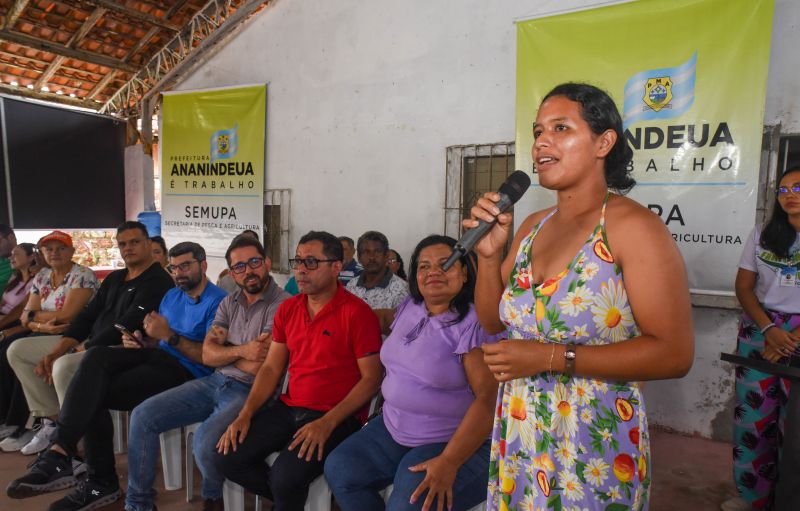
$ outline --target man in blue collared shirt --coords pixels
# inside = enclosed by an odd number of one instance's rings
[[[234,239],[226,253],[230,274],[239,288],[221,302],[203,347],[203,362],[217,369],[212,374],[185,383],[148,399],[135,408],[130,421],[128,457],[129,474],[125,508],[129,511],[150,511],[154,509],[156,463],[158,454],[159,434],[167,430],[202,422],[193,437],[193,453],[203,477],[201,491],[205,511],[223,510],[222,491],[225,478],[212,461],[217,441],[238,414],[250,391],[254,376],[263,363],[270,342],[273,318],[278,307],[289,295],[276,285],[269,273],[271,263],[257,239],[241,236]]]
[[[202,342],[211,326],[217,308],[226,293],[206,279],[207,262],[204,249],[196,243],[185,242],[175,245],[169,252],[170,270],[178,287],[169,290],[162,300],[158,313],[152,311],[144,317],[145,337],[138,331],[130,335],[122,333],[123,348],[100,346],[90,348],[84,357],[68,389],[58,420],[55,440],[52,446],[36,460],[27,474],[9,484],[7,494],[13,498],[24,498],[68,487],[76,483],[70,458],[76,454],[78,441],[84,437],[89,475],[76,490],[51,505],[49,511],[72,511],[100,507],[119,499],[120,492],[113,451],[113,429],[108,409],[130,410],[149,397],[193,379],[210,373],[210,369],[202,365]]]

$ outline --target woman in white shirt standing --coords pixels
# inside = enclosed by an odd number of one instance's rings
[[[735,283],[736,294],[743,309],[737,343],[737,354],[744,357],[762,358],[772,362],[787,363],[791,355],[799,355],[800,299],[800,166],[795,166],[785,172],[776,191],[777,197],[771,219],[763,226],[757,225],[745,243]],[[779,453],[783,436],[783,408],[787,405],[789,388],[788,382],[776,376],[739,366],[736,370],[734,449],[734,478],[740,497],[723,503],[723,509],[732,511],[742,509],[751,510],[771,509],[778,472]]]

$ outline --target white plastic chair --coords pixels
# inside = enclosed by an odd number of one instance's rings
[[[159,436],[161,451],[163,476],[165,489],[170,490],[176,490],[182,488],[182,461],[181,450],[182,428],[176,428],[162,433]]]
[[[307,499],[304,507],[304,511],[331,511],[332,507],[332,493],[323,475],[320,475],[310,484]],[[232,481],[226,480],[223,490],[224,507],[225,511],[244,511],[244,488]],[[277,458],[279,453],[271,453],[266,460],[267,464],[271,466]],[[261,501],[261,497],[257,495],[255,505],[255,511],[261,511],[262,506]]]
[[[193,499],[194,493],[194,459],[192,447],[193,437],[195,432],[202,423],[198,422],[184,428],[185,452],[186,482],[186,501],[190,503]]]
[[[111,415],[114,431],[113,441],[114,445],[114,454],[120,454],[125,452],[125,438],[127,438],[128,418],[128,412],[116,410],[109,410]],[[123,435],[123,431],[125,431],[124,437]]]
[[[303,511],[332,511],[332,493],[323,475],[320,475],[310,484],[307,499]],[[224,507],[226,511],[244,511],[244,487],[226,479],[223,490]],[[288,369],[283,376],[280,393],[276,393],[275,398],[288,391],[289,376]],[[369,411],[370,415],[375,412],[379,402],[380,392],[371,401]],[[280,454],[276,452],[269,455],[266,460],[267,464],[271,466]],[[261,511],[261,497],[256,494],[255,511]]]
[[[380,492],[383,497],[384,502],[388,502],[388,499],[391,494],[393,490],[393,485],[389,485],[389,486],[385,488],[382,492]],[[485,501],[468,510],[470,511],[486,511],[486,503]]]

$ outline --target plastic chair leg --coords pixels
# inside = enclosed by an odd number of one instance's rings
[[[160,440],[162,460],[162,466],[164,478],[164,485],[166,490],[176,490],[181,488],[182,484],[182,460],[181,451],[182,431],[180,427],[160,434]]]
[[[115,410],[110,410],[112,420],[114,429],[113,443],[114,445],[114,454],[120,454],[125,452],[125,446],[123,434],[123,430],[126,429],[127,421],[127,412]]]
[[[228,480],[226,480],[223,487],[223,498],[225,511],[244,511],[244,488],[241,486]]]

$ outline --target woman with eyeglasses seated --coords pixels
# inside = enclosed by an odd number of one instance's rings
[[[90,300],[99,286],[96,276],[91,269],[73,262],[74,249],[71,235],[60,231],[54,231],[40,239],[38,243],[39,250],[49,267],[42,269],[33,280],[29,296],[21,317],[22,325],[34,334],[17,340],[17,342],[38,342],[55,337],[60,337],[80,311]],[[56,416],[44,417],[35,416],[34,429],[28,431],[24,428],[27,412],[24,419],[13,434],[0,443],[0,449],[7,452],[22,450],[23,454],[32,454],[44,449],[47,445],[47,435],[53,435]],[[56,389],[51,386],[49,391],[55,397]],[[13,347],[13,352],[22,345]]]
[[[789,357],[798,355],[800,316],[800,190],[800,165],[788,168],[781,178],[771,218],[764,226],[757,225],[746,240],[735,282],[736,295],[742,307],[737,343],[737,355],[750,358],[762,358],[774,363],[788,363]],[[734,468],[735,483],[740,496],[723,503],[723,510],[766,509],[770,507],[774,494],[781,440],[784,435],[782,429],[789,389],[788,382],[776,376],[749,368],[737,368],[735,385]]]
[[[21,325],[20,319],[34,277],[41,267],[37,262],[34,244],[28,243],[21,243],[12,249],[10,260],[12,275],[0,300],[0,440],[15,432],[19,424],[27,421],[28,413],[20,386],[7,360],[6,352],[11,343],[30,332]]]
[[[475,282],[475,266],[471,257],[463,257],[446,272],[441,267],[452,253],[455,240],[445,236],[432,235],[422,240],[415,249],[410,264],[409,297],[398,307],[380,354],[386,373],[382,386],[384,401],[382,413],[337,447],[325,463],[325,476],[342,511],[373,509],[414,509],[436,505],[457,511],[470,509],[486,499],[490,441],[497,384],[483,361],[481,345],[494,340],[479,324],[472,302]],[[385,505],[380,492],[390,485],[394,486]]]
[[[404,262],[402,258],[398,252],[392,249],[389,249],[388,254],[387,265],[392,272],[396,275],[404,280],[407,280],[407,277],[404,266]]]

